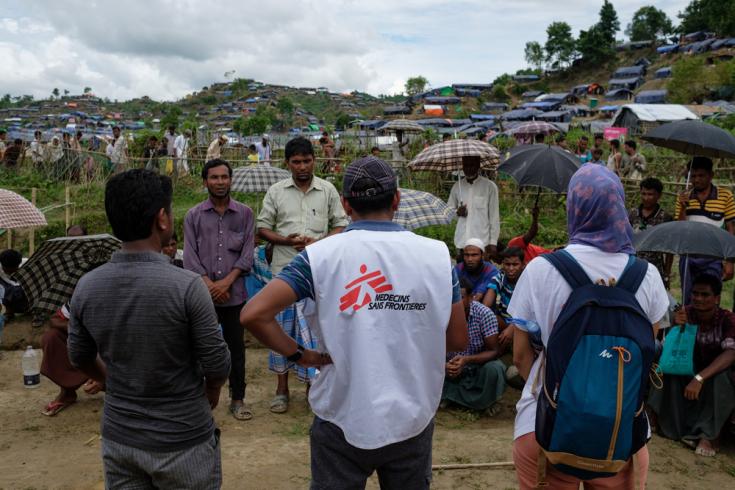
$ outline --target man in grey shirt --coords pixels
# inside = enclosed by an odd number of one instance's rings
[[[83,276],[72,296],[68,343],[69,357],[73,365],[95,380],[104,384],[106,393],[102,427],[102,453],[107,488],[219,488],[221,484],[221,460],[218,434],[210,411],[218,404],[221,388],[230,370],[229,352],[218,327],[216,315],[207,288],[199,275],[170,265],[167,257],[159,252],[173,234],[171,180],[147,170],[135,169],[116,175],[108,181],[105,193],[105,209],[114,234],[123,241],[122,250],[114,254],[110,262]]]

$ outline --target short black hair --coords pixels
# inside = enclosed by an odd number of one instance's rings
[[[303,137],[297,137],[287,142],[285,149],[285,158],[287,161],[294,156],[298,155],[305,156],[309,155],[314,157],[314,149],[312,143],[307,139]]]
[[[711,159],[707,157],[701,156],[695,156],[691,162],[690,169],[692,170],[699,169],[704,170],[710,173],[714,172],[713,171],[713,163]]]
[[[395,191],[390,192],[383,192],[370,196],[350,197],[345,199],[354,210],[361,214],[372,212],[386,211],[390,209],[395,195]],[[366,178],[357,180],[351,187],[351,190],[355,192],[361,192],[375,187],[375,183],[372,179]]]
[[[143,169],[132,169],[114,176],[108,181],[105,190],[105,208],[107,217],[115,236],[125,242],[135,241],[145,239],[151,236],[151,229],[155,218],[161,209],[171,212],[173,190],[171,180],[168,176],[160,175],[152,171]]]
[[[87,235],[88,233],[87,229],[84,225],[80,224],[71,224],[66,230],[66,235],[68,235],[70,231],[76,228],[77,228],[81,231],[83,235]]]
[[[611,146],[612,147],[618,149],[619,149],[620,145],[620,141],[617,139],[613,139],[609,142]]]
[[[586,135],[582,135],[579,139],[581,141],[589,141],[589,139]]]
[[[636,141],[631,139],[632,140],[626,140],[624,144],[635,150],[636,148],[637,150],[637,145]]]
[[[249,151],[250,150],[256,151],[257,149],[255,144],[250,144],[248,147]]]
[[[722,282],[720,278],[707,273],[703,273],[696,276],[693,281],[692,285],[706,285],[710,287],[712,291],[715,296],[719,296],[722,291]]]
[[[641,189],[646,189],[653,190],[661,194],[663,193],[663,183],[658,179],[653,177],[649,177],[641,181],[640,186]]]
[[[14,140],[14,144],[17,145],[21,145],[23,144],[23,140],[21,138],[17,138]]]
[[[373,146],[370,151],[372,152],[378,150],[376,151],[380,151],[380,148],[377,146]]]
[[[22,256],[20,252],[16,250],[12,249],[6,249],[0,253],[0,265],[4,268],[15,269],[19,267],[22,261]]]
[[[595,140],[600,139],[604,139],[604,135],[598,133],[594,135],[594,138]]]
[[[229,176],[232,177],[233,171],[228,161],[218,158],[207,161],[204,165],[202,169],[201,175],[203,180],[206,180],[208,176],[208,171],[213,168],[221,166],[226,166],[228,170]]]
[[[178,237],[176,232],[174,231],[172,234],[171,239],[173,241],[177,241],[178,243]]]
[[[474,289],[474,285],[472,283],[467,277],[463,276],[462,275],[459,279],[459,286],[460,290],[463,290],[467,292],[465,293],[471,294]]]
[[[602,156],[603,152],[604,151],[600,148],[593,148],[591,152],[594,158],[595,156],[598,158]]]
[[[503,250],[500,255],[502,261],[503,260],[509,258],[518,258],[522,263],[525,259],[525,254],[523,250],[519,247],[508,247]]]

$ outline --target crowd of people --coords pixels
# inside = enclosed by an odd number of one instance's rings
[[[539,207],[532,208],[529,229],[521,235],[502,240],[498,185],[481,173],[479,157],[463,157],[463,176],[451,189],[448,205],[457,214],[453,259],[446,244],[411,233],[392,221],[401,199],[393,168],[373,154],[346,166],[341,193],[331,183],[314,175],[315,153],[311,141],[296,137],[285,145],[285,163],[292,177],[271,185],[257,214],[231,196],[232,167],[222,156],[225,138],[211,142],[201,176],[209,197],[188,211],[184,220],[183,259],[177,256],[178,237],[173,234],[171,181],[153,163],[145,168],[118,172],[106,183],[105,209],[114,234],[123,241],[122,251],[81,279],[70,302],[53,317],[43,341],[43,373],[61,388],[58,396],[42,410],[51,417],[75,403],[79,387],[88,393],[106,391],[102,426],[104,475],[109,489],[134,485],[218,489],[222,480],[218,430],[211,415],[225,383],[229,385],[229,413],[238,422],[257,418],[246,399],[244,328],[270,349],[269,368],[276,378],[269,410],[278,415],[290,410],[289,371],[305,385],[315,418],[310,432],[312,488],[361,488],[375,470],[383,488],[428,488],[431,478],[431,450],[435,410],[455,405],[493,417],[508,386],[520,389],[512,453],[521,488],[579,488],[632,488],[636,466],[644,485],[648,466],[647,433],[621,436],[621,456],[611,448],[608,471],[577,473],[544,444],[546,418],[536,418],[569,394],[544,384],[560,351],[553,339],[576,318],[566,311],[583,279],[606,289],[629,288],[644,348],[617,345],[592,352],[593,360],[619,359],[622,367],[637,351],[645,357],[671,325],[696,324],[695,377],[663,374],[663,387],[648,387],[648,372],[637,381],[650,409],[650,429],[672,439],[686,441],[702,456],[714,456],[724,429],[735,426],[735,314],[720,307],[722,284],[733,277],[732,263],[705,257],[681,258],[682,308],[669,293],[674,256],[662,253],[634,254],[633,234],[675,219],[703,222],[735,232],[735,202],[729,189],[713,184],[713,161],[699,156],[690,162],[691,189],[679,195],[673,211],[662,207],[663,182],[646,174],[646,164],[633,141],[611,141],[607,159],[603,139],[581,140],[573,151],[582,165],[570,182],[566,202],[569,243],[538,245]],[[1,253],[0,288],[6,308],[12,312],[18,253]],[[639,180],[640,205],[627,210],[620,175]],[[177,143],[171,131],[164,143],[151,139],[149,158],[152,163]],[[628,423],[648,429],[649,420],[636,404]],[[259,160],[270,160],[266,137],[253,150]],[[637,282],[629,279],[630,270],[641,270]],[[87,234],[76,226],[66,234]],[[320,145],[330,147],[329,135]]]

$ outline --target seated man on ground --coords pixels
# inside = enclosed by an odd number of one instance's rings
[[[664,374],[662,390],[652,389],[648,402],[656,416],[659,432],[666,437],[675,440],[681,440],[692,447],[696,447],[696,454],[704,456],[714,456],[718,450],[719,436],[735,406],[735,314],[719,307],[722,284],[720,278],[707,274],[701,274],[694,279],[692,291],[692,304],[676,312],[675,324],[694,324],[698,326],[694,351],[694,363],[695,377]]]
[[[516,247],[508,247],[501,254],[501,272],[490,281],[487,291],[483,300],[483,304],[491,308],[496,316],[500,333],[498,341],[501,352],[509,351],[512,344],[514,326],[509,324],[511,317],[508,313],[507,308],[510,302],[515,286],[525,267],[523,250]]]
[[[469,343],[465,351],[447,353],[446,373],[441,398],[444,407],[449,401],[474,410],[487,410],[490,416],[497,414],[495,402],[500,399],[505,388],[505,365],[499,360],[500,352],[498,344],[498,324],[495,314],[488,308],[472,298],[473,284],[466,278],[460,278],[460,288],[469,334]]]
[[[8,249],[0,252],[0,302],[5,308],[5,320],[11,321],[16,313],[24,313],[28,311],[29,307],[27,297],[19,283],[10,277],[20,268],[22,261],[22,256],[20,252],[12,249]]]
[[[168,244],[162,248],[161,252],[165,255],[169,257],[170,263],[176,267],[183,268],[183,259],[177,257],[178,248],[177,247],[178,241],[176,232],[174,232]]]
[[[67,347],[68,329],[70,314],[69,303],[61,307],[50,319],[49,323],[51,328],[43,335],[41,342],[43,353],[43,358],[40,372],[61,388],[56,398],[47,404],[42,413],[47,416],[54,416],[77,401],[77,391],[81,386],[87,394],[95,394],[104,389],[104,385],[100,382],[89,379],[87,375],[72,366],[69,360]]]
[[[467,240],[463,249],[463,262],[456,264],[455,269],[459,278],[466,278],[472,286],[471,296],[474,301],[482,301],[487,289],[488,285],[494,276],[498,274],[498,270],[492,263],[488,262],[483,259],[484,245],[480,239],[474,238]]]
[[[528,231],[523,235],[512,238],[506,245],[508,247],[518,247],[524,252],[524,264],[526,264],[538,256],[544,254],[549,253],[552,251],[536,245],[532,244],[532,242],[538,234],[538,223],[539,209],[537,205],[531,210],[532,221]],[[501,248],[499,245],[498,252],[500,252]]]

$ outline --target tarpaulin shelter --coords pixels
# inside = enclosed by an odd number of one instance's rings
[[[423,106],[424,114],[428,115],[439,116],[444,115],[445,111],[443,105],[431,104],[426,104]]]
[[[623,79],[643,76],[646,72],[646,67],[639,65],[633,65],[635,66],[622,67],[617,69],[614,73],[612,77],[614,79]]]
[[[452,86],[455,90],[460,89],[467,89],[483,91],[489,91],[493,88],[491,83],[486,84],[478,83],[458,83],[456,84],[452,84]]]
[[[427,104],[448,105],[452,105],[461,104],[461,100],[459,97],[451,96],[429,96],[424,98],[425,103]]]
[[[643,83],[643,79],[640,77],[634,77],[630,78],[614,78],[608,81],[608,90],[610,91],[623,88],[629,90],[633,90],[639,87]]]
[[[400,115],[411,114],[411,109],[404,105],[393,105],[391,106],[387,106],[383,108],[383,115]]]
[[[456,95],[462,97],[478,97],[481,95],[481,91],[477,89],[456,88],[455,91]]]
[[[507,111],[509,107],[507,103],[495,102],[486,102],[482,105],[482,109],[486,111],[492,112],[497,111],[495,112]]]
[[[638,104],[663,104],[666,102],[667,90],[646,90],[638,93],[635,97],[634,102]]]
[[[521,109],[537,109],[543,111],[551,111],[557,109],[561,105],[561,101],[542,101],[538,102],[527,102],[521,105]]]
[[[611,90],[604,95],[609,100],[629,100],[633,98],[633,92],[628,89],[623,88],[619,89]]]
[[[670,67],[665,67],[658,69],[655,73],[655,78],[660,79],[662,79],[667,78],[672,76],[672,68]]]
[[[496,115],[490,114],[471,114],[469,118],[473,121],[490,120],[494,120],[496,117]]]
[[[567,110],[562,110],[560,111],[550,111],[536,116],[536,120],[550,122],[571,122],[572,118],[572,112]]]
[[[524,99],[534,99],[539,96],[543,95],[545,92],[538,90],[531,90],[523,93],[521,97]]]
[[[538,115],[542,112],[534,109],[516,109],[502,114],[501,119],[508,121],[526,121],[531,120]]]
[[[578,96],[587,95],[588,91],[589,88],[591,84],[582,84],[576,86],[572,88],[571,93],[576,96]]]
[[[539,75],[534,74],[530,74],[528,75],[516,75],[512,76],[513,81],[520,83],[539,81],[540,79]]]
[[[678,52],[679,48],[679,44],[670,44],[672,45],[667,45],[661,46],[657,48],[657,52],[660,54],[674,53]]]
[[[671,104],[626,104],[621,107],[613,118],[612,126],[627,128],[632,135],[642,134],[652,128],[664,123],[681,120],[692,119],[699,119],[699,117],[683,105]]]

